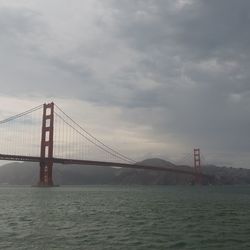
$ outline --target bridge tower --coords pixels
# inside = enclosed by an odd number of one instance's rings
[[[52,170],[53,166],[53,147],[54,125],[54,104],[52,101],[51,103],[45,104],[43,106],[42,130],[41,143],[41,150],[40,155],[41,159],[40,164],[40,175],[39,186],[49,187],[54,185],[53,184]]]
[[[199,148],[195,148],[194,151],[194,162],[195,178],[195,183],[198,184],[202,184],[202,178],[201,161],[200,150]]]

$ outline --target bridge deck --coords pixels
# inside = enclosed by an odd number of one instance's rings
[[[57,158],[53,158],[53,162],[58,164],[87,165],[103,166],[112,167],[118,167],[125,168],[140,169],[158,171],[172,172],[175,173],[191,175],[195,176],[197,174],[193,171],[191,171],[174,168],[166,167],[153,166],[137,164],[131,164],[121,163],[111,162],[95,161],[83,160],[69,159]],[[44,160],[40,157],[27,156],[13,155],[0,154],[0,160],[15,161],[37,162],[40,162]],[[213,176],[202,174],[203,177],[208,178],[213,178]],[[49,160],[48,157],[47,160]]]

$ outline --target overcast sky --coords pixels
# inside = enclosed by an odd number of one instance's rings
[[[75,119],[96,136],[122,152],[138,160],[148,157],[159,157],[177,160],[192,152],[194,147],[200,147],[207,163],[215,163],[243,167],[250,167],[250,31],[250,0],[114,0],[0,0],[0,120],[8,116],[47,101],[53,100]]]

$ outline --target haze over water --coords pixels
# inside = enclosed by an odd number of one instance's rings
[[[172,249],[250,249],[250,215],[249,211],[250,203],[250,186],[213,186],[209,187],[139,186],[128,187],[124,186],[80,186],[78,187],[42,188],[20,187],[0,187],[0,249],[96,249]]]

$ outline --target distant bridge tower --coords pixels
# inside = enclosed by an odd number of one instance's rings
[[[54,102],[47,104],[43,104],[43,113],[42,126],[41,147],[41,151],[40,155],[41,159],[40,164],[40,175],[39,186],[44,186],[46,187],[53,186],[52,167],[53,169],[53,152],[54,120]]]
[[[199,148],[195,148],[194,151],[194,162],[195,178],[195,183],[198,184],[202,184],[202,176],[201,161],[200,150]]]

